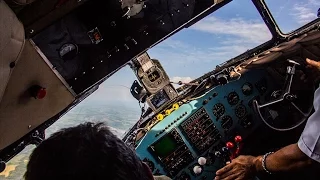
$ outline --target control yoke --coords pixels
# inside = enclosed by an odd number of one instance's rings
[[[307,119],[310,114],[312,110],[312,108],[306,113],[301,110],[293,101],[297,98],[297,96],[291,93],[291,89],[293,78],[294,75],[296,71],[296,67],[300,65],[299,63],[293,60],[288,59],[289,64],[287,67],[285,84],[283,90],[276,91],[272,94],[278,98],[276,99],[271,101],[260,105],[257,100],[253,100],[253,107],[256,112],[266,125],[275,130],[280,131],[288,131],[293,129],[299,126]],[[285,100],[290,102],[291,105],[302,114],[303,117],[301,121],[297,124],[289,128],[279,129],[281,128],[276,128],[269,124],[265,119],[262,114],[260,110],[261,109],[280,102],[285,101]]]

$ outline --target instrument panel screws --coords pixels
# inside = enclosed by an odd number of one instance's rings
[[[124,47],[127,49],[125,50],[129,50],[129,48],[127,44],[124,44]]]
[[[15,62],[11,62],[9,65],[10,68],[14,68],[15,66]]]
[[[85,73],[87,72],[83,72],[83,75],[87,74]]]
[[[74,78],[75,82],[77,79],[78,78]]]
[[[30,125],[28,125],[28,129],[29,129],[33,126]]]
[[[102,63],[103,63],[103,60],[99,61]]]
[[[137,41],[135,39],[131,39],[135,45],[137,45]]]

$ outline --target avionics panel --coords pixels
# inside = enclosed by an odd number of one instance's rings
[[[147,98],[147,102],[150,108],[154,111],[158,110],[159,109],[172,99],[178,96],[177,92],[171,84],[169,84],[165,86],[165,87],[154,94]]]
[[[192,154],[184,142],[179,134],[176,129],[173,129],[173,130],[151,145],[148,148],[151,153],[164,167],[165,171],[171,175],[172,176],[176,175],[177,173],[191,162],[192,162],[194,158],[193,158]]]
[[[157,109],[159,108],[168,101],[170,100],[168,96],[164,90],[163,89],[161,90],[154,95],[152,99],[150,99],[151,104]]]
[[[186,136],[189,140],[190,143],[200,154],[204,152],[221,138],[219,131],[214,124],[207,113],[206,113],[205,109],[201,109],[196,112],[190,117],[182,123],[180,127]]]

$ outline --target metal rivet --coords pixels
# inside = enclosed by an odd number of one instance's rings
[[[71,89],[74,87],[70,86],[70,90]]]
[[[130,16],[128,16],[125,18],[130,19]]]
[[[30,34],[33,34],[34,32],[33,28],[32,30],[31,28],[29,31]]]
[[[28,125],[28,129],[29,129],[33,126],[30,125]]]
[[[143,8],[146,8],[148,6],[144,5],[143,4]]]
[[[173,12],[171,15],[172,16],[174,16]]]
[[[15,62],[11,62],[9,65],[10,68],[14,68],[15,66]]]
[[[178,9],[177,12],[178,13],[181,11]]]
[[[79,3],[83,0],[77,0],[78,4]]]
[[[83,72],[83,76],[85,73],[87,72]]]
[[[99,61],[102,63],[103,63],[103,60]]]
[[[127,49],[125,50],[129,50],[129,48],[127,44],[124,44],[124,47]]]
[[[96,68],[94,67],[90,68],[92,69]]]
[[[186,4],[187,7],[189,7],[189,4]]]
[[[135,39],[131,39],[135,45],[137,45],[137,41]]]
[[[77,78],[74,78],[74,80],[77,80]]]
[[[118,49],[115,45],[115,51],[118,52],[119,52],[119,47]]]

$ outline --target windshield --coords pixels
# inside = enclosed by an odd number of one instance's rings
[[[251,0],[243,0],[239,1],[232,1],[227,5],[188,28],[183,30],[154,47],[149,52],[150,56],[159,59],[173,82],[177,82],[181,80],[185,81],[189,81],[198,77],[214,69],[218,65],[234,57],[271,39],[271,34],[262,19]]]
[[[283,33],[288,33],[299,28],[300,27],[316,19],[319,12],[318,11],[320,7],[320,1],[318,0],[303,0],[305,1],[297,0],[283,0],[279,1],[273,0],[265,0],[266,3],[273,16],[279,27]]]
[[[232,2],[190,27],[181,31],[154,47],[148,52],[151,57],[160,61],[173,83],[179,81],[188,82],[214,69],[218,65],[230,59],[271,39],[271,35],[251,0],[232,1]],[[141,109],[136,99],[133,98],[130,92],[130,88],[132,83],[136,78],[129,66],[126,66],[112,76],[106,81],[100,85],[99,89],[65,115],[50,127],[46,132],[46,137],[62,128],[74,126],[84,122],[105,122],[118,137],[122,137],[140,117]],[[22,152],[9,162],[6,170],[0,174],[0,179],[22,179],[29,156],[35,146],[29,146]]]

